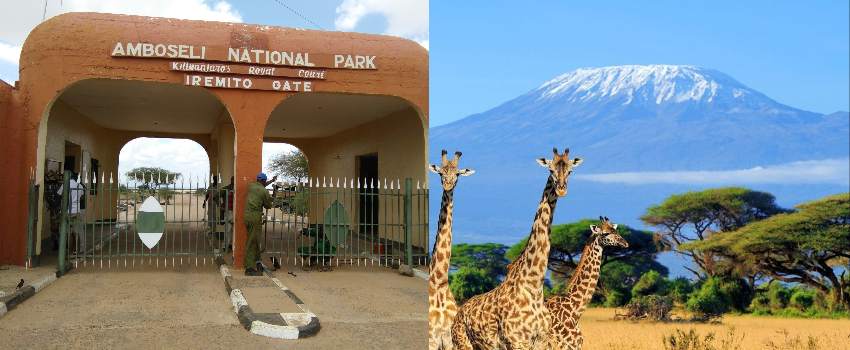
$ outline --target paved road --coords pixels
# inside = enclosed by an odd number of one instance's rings
[[[358,271],[308,272],[294,271],[299,277],[282,278],[320,317],[323,329],[315,337],[293,341],[271,339],[253,335],[244,330],[238,323],[218,272],[210,267],[179,270],[155,269],[111,272],[93,271],[75,271],[59,280],[0,319],[0,348],[121,348],[138,349],[149,348],[180,349],[243,348],[266,349],[420,349],[425,346],[427,337],[426,297],[427,289],[425,281],[401,276],[388,271],[362,272]],[[373,292],[384,287],[387,293]]]

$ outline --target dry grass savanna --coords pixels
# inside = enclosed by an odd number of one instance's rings
[[[614,321],[615,309],[607,308],[590,308],[582,317],[580,324],[585,337],[584,350],[650,350],[665,349],[665,338],[676,334],[678,329],[687,334],[693,329],[703,342],[708,334],[714,334],[713,340],[708,341],[708,346],[680,347],[666,349],[721,350],[763,350],[827,350],[850,349],[850,319],[809,319],[766,317],[746,315],[726,315],[718,322],[710,323],[630,321]]]

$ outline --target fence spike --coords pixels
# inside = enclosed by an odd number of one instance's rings
[[[416,187],[417,190],[421,189],[420,188],[420,182],[421,181],[417,180]]]
[[[391,190],[394,189],[395,183],[391,181],[390,182],[390,188]]]
[[[354,179],[351,179],[350,182],[350,188],[354,188]]]
[[[384,183],[383,188],[386,189],[387,189],[387,180],[388,179],[384,178]]]
[[[337,176],[337,180],[336,187],[339,188],[340,186],[340,180]]]
[[[401,180],[397,178],[396,185],[398,189],[401,189],[400,181]]]

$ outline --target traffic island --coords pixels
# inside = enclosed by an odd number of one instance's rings
[[[225,285],[225,288],[230,298],[239,321],[245,329],[254,334],[279,339],[297,339],[314,335],[320,330],[319,318],[309,310],[302,300],[265,269],[263,276],[255,277],[241,277],[232,275],[229,266],[220,258],[216,260]],[[275,312],[255,312],[248,302],[249,297],[254,301],[254,306],[264,311],[275,308]],[[287,299],[278,299],[281,293],[285,295]]]

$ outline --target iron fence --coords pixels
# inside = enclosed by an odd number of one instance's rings
[[[428,200],[429,190],[419,183],[413,184],[412,179],[392,180],[333,178],[313,178],[300,183],[284,184],[270,190],[274,199],[274,208],[265,211],[264,236],[261,240],[264,252],[264,258],[275,257],[283,264],[309,266],[335,266],[346,264],[361,266],[372,265],[424,265],[428,257]]]
[[[232,216],[223,198],[232,198],[233,190],[210,185],[209,179],[176,177],[164,179],[163,174],[152,173],[117,179],[103,175],[99,178],[85,176],[73,178],[66,171],[63,184],[56,193],[45,193],[45,196],[60,195],[59,254],[59,269],[64,272],[66,260],[76,268],[128,268],[138,266],[169,266],[213,264],[214,257],[225,252],[232,236],[232,222],[225,219]]]
[[[59,271],[66,271],[69,263],[76,268],[130,268],[138,266],[174,266],[212,264],[215,256],[233,253],[234,193],[232,186],[223,187],[203,178],[167,178],[155,173],[127,178],[72,176],[70,172],[57,174],[55,183],[45,181],[45,237],[53,237],[59,242]],[[265,211],[263,236],[260,240],[264,258],[274,257],[284,264],[308,266],[335,266],[346,264],[359,266],[408,264],[413,266],[426,264],[428,257],[428,188],[410,180],[315,178],[300,183],[275,185],[269,190],[273,197],[274,207]],[[33,177],[30,186],[30,217],[28,229],[27,262],[32,259],[37,228],[37,210],[38,185]]]

